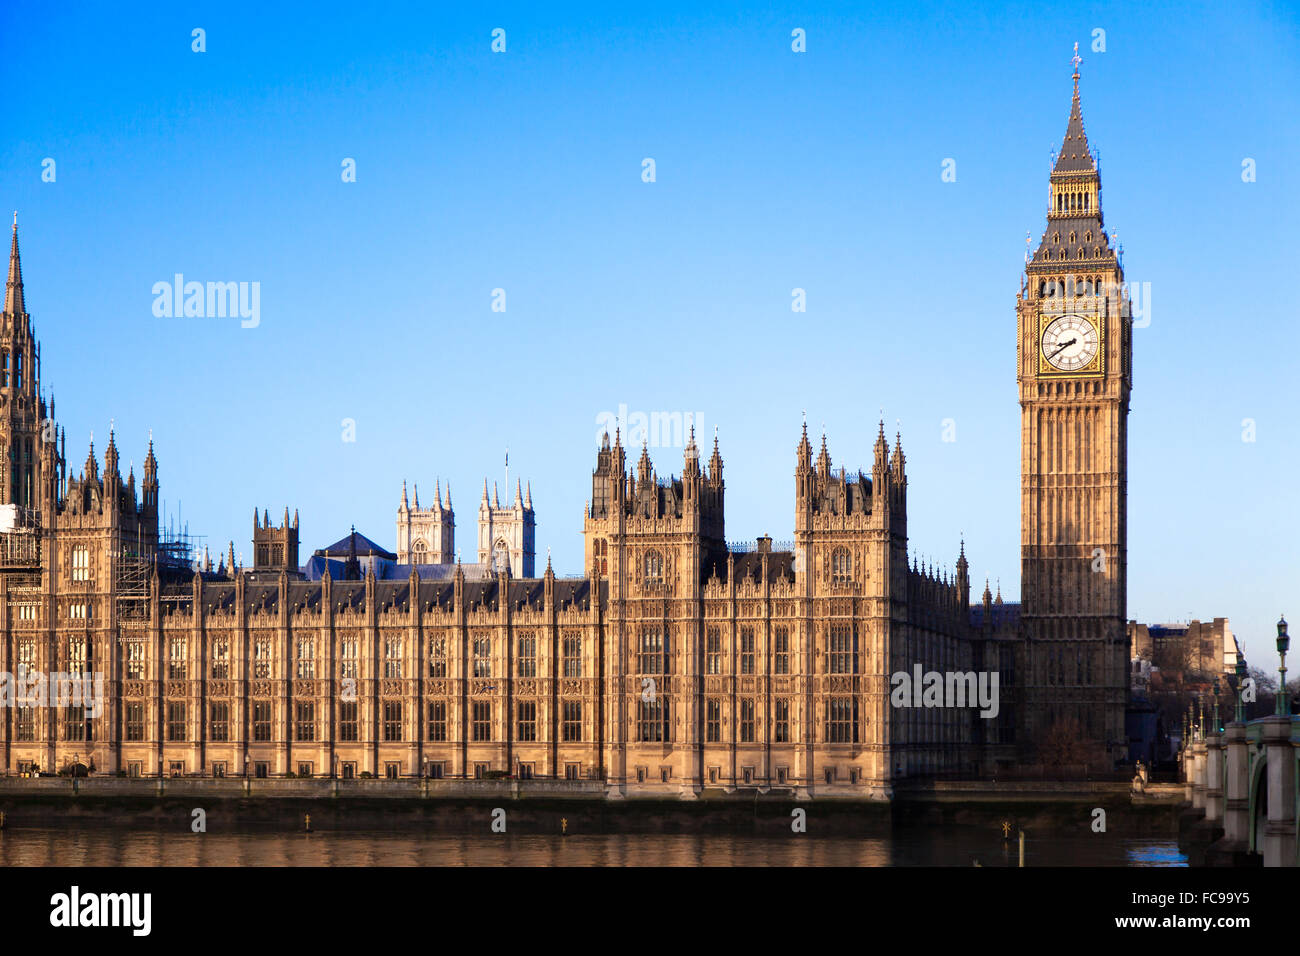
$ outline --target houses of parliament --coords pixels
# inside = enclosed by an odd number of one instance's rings
[[[1047,225],[1016,295],[1014,337],[1022,428],[1022,602],[973,594],[965,542],[952,541],[952,573],[908,563],[908,473],[901,436],[878,434],[859,471],[837,464],[826,437],[793,436],[794,540],[737,545],[726,542],[724,462],[718,440],[701,449],[692,432],[675,476],[661,477],[645,449],[625,448],[617,431],[597,448],[583,525],[585,566],[581,578],[532,573],[531,494],[527,532],[492,558],[496,537],[481,540],[479,571],[467,574],[442,537],[426,543],[440,570],[428,574],[409,510],[398,510],[402,551],[385,574],[329,549],[314,576],[300,566],[297,518],[255,521],[252,567],[197,566],[159,534],[160,469],[150,441],[141,475],[122,475],[114,432],[98,458],[93,442],[78,473],[69,472],[64,434],[40,388],[40,351],[26,306],[15,219],[0,335],[0,661],[11,694],[0,715],[3,773],[55,769],[77,762],[124,775],[470,777],[499,775],[604,781],[607,795],[698,795],[706,789],[787,788],[805,795],[889,800],[901,780],[945,774],[987,774],[1033,758],[1046,732],[1066,721],[1116,761],[1124,752],[1128,673],[1126,626],[1126,428],[1131,382],[1131,326],[1120,263],[1103,227],[1099,173],[1082,125],[1077,64],[1066,135],[1050,179]],[[896,674],[996,673],[999,699],[995,717],[968,706],[909,706],[892,692]],[[102,673],[103,705],[14,706],[13,689],[26,673]]]

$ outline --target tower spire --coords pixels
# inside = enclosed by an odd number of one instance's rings
[[[6,285],[4,308],[5,313],[17,316],[25,313],[25,309],[17,230],[17,210],[13,215],[13,227],[8,277]]]

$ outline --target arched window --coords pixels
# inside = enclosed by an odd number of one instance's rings
[[[22,359],[23,357],[21,352],[14,352],[15,387],[21,389],[23,386],[23,364]]]
[[[663,559],[659,552],[652,550],[646,553],[644,561],[644,575],[647,583],[660,583],[663,579]]]
[[[2,364],[0,364],[0,385],[8,387],[10,380],[10,354],[8,349],[4,349],[0,354],[2,354]]]
[[[427,563],[427,548],[424,540],[417,540],[412,547],[412,563],[419,565]]]
[[[849,583],[852,578],[852,559],[849,550],[841,547],[834,550],[831,557],[831,574],[832,582],[842,584]]]

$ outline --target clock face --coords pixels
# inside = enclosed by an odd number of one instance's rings
[[[1098,352],[1099,340],[1096,326],[1086,316],[1075,314],[1066,314],[1052,321],[1044,331],[1041,344],[1043,357],[1055,369],[1068,372],[1081,370],[1089,365]]]

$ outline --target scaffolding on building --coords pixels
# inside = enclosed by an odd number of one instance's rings
[[[39,510],[11,505],[0,506],[0,571],[30,572],[39,570],[41,557],[41,518]]]
[[[198,554],[205,549],[204,536],[190,535],[188,525],[169,521],[154,540],[146,539],[138,530],[135,539],[124,538],[117,542],[114,572],[118,620],[148,620],[152,578],[156,567],[159,580],[163,587],[159,597],[161,602],[175,604],[189,599],[188,587],[168,589],[167,584],[187,585],[194,572],[200,569]]]

